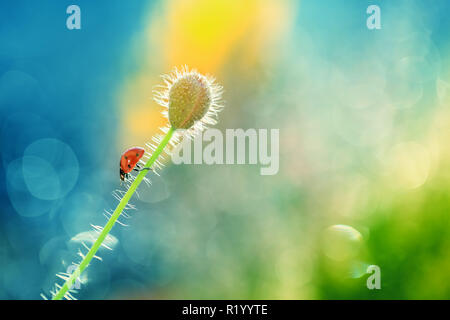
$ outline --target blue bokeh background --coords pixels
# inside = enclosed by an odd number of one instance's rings
[[[116,174],[109,178],[103,173],[109,169],[117,171],[118,150],[110,147],[117,137],[118,116],[114,99],[118,84],[127,68],[123,58],[132,34],[142,26],[141,15],[153,4],[146,1],[133,1],[124,6],[124,1],[76,1],[83,10],[82,30],[71,31],[66,28],[66,9],[72,1],[4,1],[0,5],[0,129],[0,150],[2,169],[0,173],[0,268],[2,275],[0,282],[0,299],[36,299],[40,292],[45,292],[55,280],[54,275],[58,268],[57,248],[65,248],[65,242],[73,236],[72,231],[89,227],[81,221],[79,225],[60,218],[63,213],[68,217],[70,211],[76,215],[93,214],[93,208],[98,208],[96,215],[101,216],[103,209],[102,202],[97,203],[93,197],[101,197],[111,192],[105,190],[105,178],[111,186],[118,185]],[[100,293],[96,290],[82,292],[82,297],[101,298],[105,291]],[[114,278],[114,264],[110,264],[105,276]],[[33,143],[37,143],[38,154],[32,150],[27,154]],[[51,274],[53,278],[46,281],[41,277]],[[24,160],[29,164],[27,170],[22,170]],[[27,192],[27,186],[35,190],[34,194]],[[74,197],[81,193],[88,199]],[[106,204],[114,202],[107,197]],[[47,245],[49,252],[41,251]],[[65,271],[61,264],[58,271]],[[61,242],[55,241],[56,237],[60,237]]]

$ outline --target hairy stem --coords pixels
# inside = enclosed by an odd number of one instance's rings
[[[54,300],[58,300],[62,299],[74,284],[76,280],[86,268],[100,247],[124,209],[149,170],[141,170],[119,203],[97,239],[92,246],[87,254],[70,277],[66,280],[64,284],[52,298]],[[170,128],[166,135],[151,156],[145,165],[145,167],[151,167],[167,145],[176,129]]]

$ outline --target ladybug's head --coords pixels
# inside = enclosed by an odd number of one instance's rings
[[[125,180],[126,174],[120,167],[120,178],[123,182]]]

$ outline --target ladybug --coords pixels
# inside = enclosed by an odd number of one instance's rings
[[[138,162],[143,156],[145,152],[145,149],[138,147],[134,147],[126,150],[122,155],[120,161],[120,179],[123,181],[129,177],[129,173],[134,170],[135,171],[147,170],[151,168],[141,168]]]

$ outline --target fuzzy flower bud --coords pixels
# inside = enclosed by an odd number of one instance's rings
[[[169,111],[168,109],[169,120],[172,126],[177,129],[189,129],[196,121],[201,120],[208,110],[211,104],[211,93],[206,80],[201,75],[195,74],[188,74],[176,81],[172,86],[169,92]]]
[[[169,120],[171,126],[175,129],[184,129],[188,131],[188,135],[195,135],[196,132],[201,131],[208,125],[214,125],[216,122],[216,117],[221,108],[221,100],[222,88],[216,84],[213,79],[203,75],[193,70],[189,71],[186,66],[180,71],[176,69],[171,74],[163,76],[165,83],[161,90],[155,91],[155,100],[161,105],[168,109],[165,113]]]

